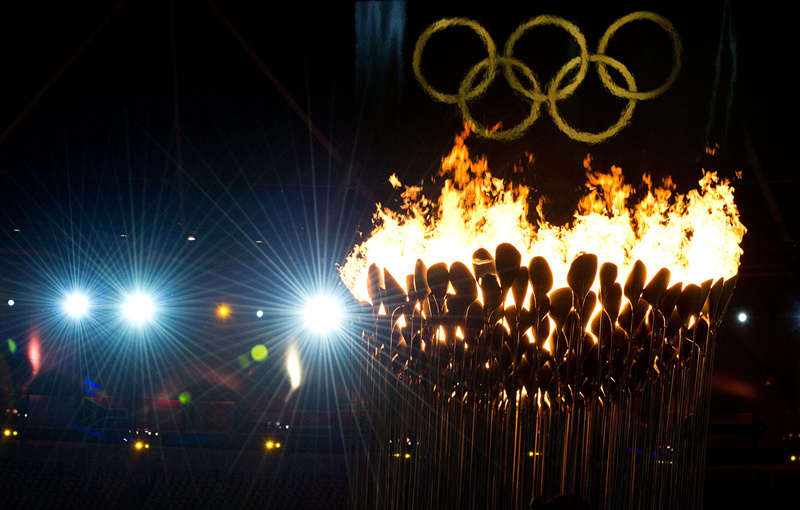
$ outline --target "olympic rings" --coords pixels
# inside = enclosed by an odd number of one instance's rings
[[[542,104],[546,104],[550,114],[557,127],[574,140],[589,143],[599,143],[615,135],[629,123],[637,102],[655,98],[667,91],[673,85],[680,71],[682,46],[679,36],[671,22],[656,13],[640,11],[626,15],[614,22],[601,37],[595,54],[590,54],[584,36],[574,24],[560,17],[544,15],[532,19],[518,26],[506,42],[502,56],[498,55],[495,44],[486,30],[477,22],[463,18],[450,18],[440,20],[428,27],[417,40],[412,63],[415,75],[423,90],[437,101],[458,105],[465,121],[471,125],[479,136],[501,140],[512,140],[520,137],[538,119]],[[633,76],[625,65],[606,54],[610,40],[623,25],[636,20],[653,21],[668,34],[672,41],[673,55],[673,68],[664,83],[650,91],[639,91]],[[434,89],[423,75],[420,67],[423,50],[429,39],[434,33],[453,26],[463,26],[469,28],[479,36],[488,55],[469,70],[462,81],[456,94],[446,94]],[[598,134],[579,131],[568,124],[558,111],[557,102],[565,99],[572,95],[585,79],[590,62],[595,63],[601,82],[614,96],[628,100],[617,122]],[[534,72],[523,62],[514,56],[514,48],[518,40],[530,29],[545,25],[551,25],[564,29],[576,42],[580,50],[580,55],[568,61],[545,87],[541,86]],[[502,66],[505,77],[512,88],[531,101],[531,110],[529,115],[515,127],[499,131],[490,131],[476,122],[469,112],[468,103],[483,95],[496,77],[498,65]],[[613,67],[623,78],[627,88],[620,87],[608,73],[607,66]],[[566,75],[577,66],[578,71],[569,83],[559,89]],[[526,88],[517,77],[515,70],[521,73],[531,85],[530,89]],[[483,71],[483,78],[475,85],[476,78]]]
[[[472,67],[462,82],[457,95],[459,104],[465,122],[473,126],[475,131],[491,138],[508,141],[520,137],[533,123],[539,117],[540,107],[543,101],[539,99],[533,99],[530,115],[513,129],[491,132],[472,118],[467,105],[469,95],[467,91],[474,81],[481,69],[489,65],[487,58]],[[498,57],[498,61],[503,62],[508,70],[511,66],[517,66],[532,83],[537,94],[541,95],[538,83],[532,71],[519,60],[504,57]]]
[[[547,15],[543,15],[535,18],[519,26],[512,34],[509,38],[505,46],[504,53],[506,57],[515,59],[513,55],[514,46],[518,40],[528,29],[542,25],[554,25],[562,28],[568,32],[573,37],[580,47],[581,66],[577,74],[571,83],[557,94],[558,100],[563,99],[571,95],[584,79],[588,70],[589,58],[589,54],[585,38],[578,28],[578,27],[564,19]],[[534,97],[528,96],[519,82],[508,66],[505,67],[505,75],[512,87],[532,99],[546,100],[546,97]]]
[[[420,62],[423,49],[431,35],[440,30],[453,26],[465,26],[475,31],[480,37],[489,55],[488,60],[489,65],[485,78],[467,95],[466,100],[471,100],[483,94],[495,77],[496,71],[495,61],[497,57],[495,44],[491,37],[481,25],[474,21],[462,18],[452,18],[439,20],[426,29],[420,36],[415,47],[413,58],[413,68],[420,85],[437,101],[453,104],[459,101],[458,95],[450,95],[441,93],[432,88],[422,74],[420,67]]]

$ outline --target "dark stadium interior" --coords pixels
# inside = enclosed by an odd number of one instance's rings
[[[552,224],[568,224],[582,192],[587,152],[599,169],[621,166],[629,183],[670,175],[681,191],[694,187],[705,169],[732,181],[745,233],[738,283],[719,334],[713,375],[706,475],[705,508],[731,503],[777,501],[800,484],[800,301],[795,149],[797,105],[789,66],[793,20],[774,6],[715,1],[691,8],[672,2],[627,2],[613,6],[559,3],[424,4],[407,2],[290,3],[271,8],[244,2],[141,1],[22,4],[0,7],[0,53],[5,89],[0,104],[0,372],[6,435],[0,438],[0,507],[11,508],[347,508],[349,503],[347,448],[361,438],[347,386],[353,324],[321,339],[305,330],[302,303],[317,292],[329,293],[348,314],[359,309],[336,269],[370,230],[376,204],[399,208],[399,195],[388,176],[432,190],[439,166],[464,124],[457,107],[433,101],[418,85],[410,62],[418,35],[437,19],[457,16],[478,20],[501,43],[523,20],[547,12],[570,19],[594,42],[611,22],[636,9],[656,11],[673,22],[684,44],[681,74],[665,96],[639,104],[631,125],[603,144],[590,145],[567,138],[544,116],[520,139],[509,142],[470,138],[470,153],[486,156],[494,175],[532,187],[531,203],[546,195]],[[454,89],[483,49],[465,32],[431,49],[430,81]],[[606,97],[596,82],[597,97],[566,103],[565,113],[591,130],[613,121],[624,101]],[[138,329],[122,322],[113,303],[134,286],[154,294],[158,324]],[[529,49],[542,74],[553,73],[573,50],[563,34],[546,32]],[[668,73],[654,62],[670,56],[656,37],[651,54],[621,40],[617,52],[639,60],[642,90]],[[505,88],[476,108],[475,116],[502,114],[509,125],[519,120],[525,104]],[[88,321],[70,322],[61,311],[63,295],[80,286],[99,304]]]

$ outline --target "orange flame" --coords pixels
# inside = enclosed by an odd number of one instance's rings
[[[456,141],[451,153],[443,159],[440,174],[445,180],[437,204],[422,195],[421,187],[405,186],[401,211],[395,212],[378,204],[373,231],[363,243],[355,247],[340,270],[341,279],[357,299],[369,301],[367,289],[367,269],[373,263],[388,270],[401,283],[419,258],[428,265],[438,262],[452,263],[459,261],[472,268],[472,253],[479,248],[494,249],[499,243],[510,242],[523,254],[523,264],[538,254],[547,259],[553,271],[555,288],[566,285],[567,270],[574,257],[584,252],[596,254],[600,263],[611,262],[619,267],[619,281],[624,281],[636,260],[641,260],[653,273],[662,266],[671,270],[673,282],[700,283],[710,278],[731,277],[737,273],[742,250],[739,245],[746,231],[733,200],[733,187],[712,172],[705,172],[697,189],[679,195],[669,177],[655,187],[647,174],[642,180],[647,193],[636,205],[628,205],[635,189],[625,182],[620,168],[612,166],[610,174],[592,170],[590,156],[585,159],[588,192],[580,199],[572,225],[554,226],[544,220],[541,201],[537,208],[541,218],[535,227],[527,221],[529,189],[522,185],[509,185],[491,175],[485,159],[470,160],[465,141],[467,130]],[[399,179],[392,175],[392,185],[400,187]]]

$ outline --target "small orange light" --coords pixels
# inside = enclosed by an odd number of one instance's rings
[[[143,445],[143,443],[139,442],[138,441],[135,445],[136,449],[142,449]]]
[[[5,435],[7,436],[11,435],[11,431],[8,429],[7,428],[4,432]]]
[[[266,443],[266,447],[267,449],[271,449],[275,446],[274,445],[273,441],[267,441]]]

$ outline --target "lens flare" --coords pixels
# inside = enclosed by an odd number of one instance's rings
[[[258,344],[251,349],[251,355],[252,359],[259,362],[263,361],[267,358],[268,354],[268,349],[264,345]]]
[[[301,383],[302,375],[300,360],[296,348],[292,345],[287,353],[286,366],[289,377],[292,390],[298,389]]]
[[[31,336],[28,342],[28,357],[32,370],[32,376],[35,377],[40,372],[42,363],[42,357],[41,344],[38,333]]]

